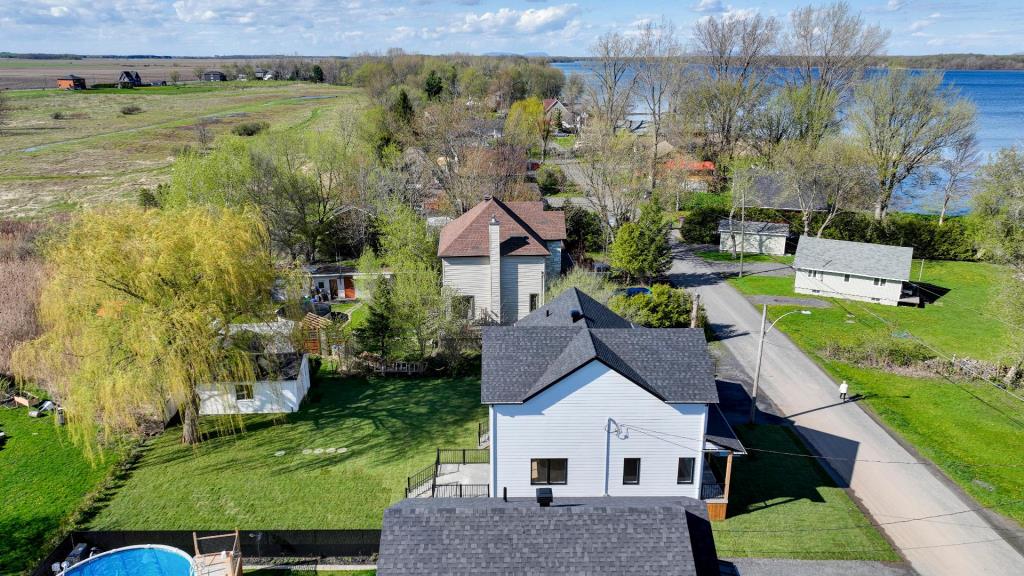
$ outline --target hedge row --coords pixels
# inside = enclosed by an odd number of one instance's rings
[[[824,237],[835,239],[914,247],[914,258],[945,260],[974,260],[977,253],[973,240],[974,236],[965,218],[948,218],[941,227],[936,216],[901,213],[891,214],[881,221],[877,221],[868,213],[841,213],[825,230]],[[730,211],[720,208],[696,208],[687,215],[681,227],[681,234],[685,242],[709,244],[717,243],[717,229],[719,220],[727,218]],[[802,222],[799,212],[749,208],[745,211],[747,220],[788,223],[792,234],[799,235],[802,231]],[[812,220],[811,231],[816,231],[824,216],[817,213]]]

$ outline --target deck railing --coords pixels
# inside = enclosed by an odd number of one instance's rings
[[[724,483],[710,482],[706,482],[701,485],[700,499],[704,500],[715,499],[720,499],[724,498],[724,491],[725,487]]]
[[[483,484],[443,484],[443,485],[434,485],[432,497],[439,498],[484,498],[490,496],[489,485]]]
[[[407,479],[406,498],[413,494],[428,491],[427,485],[432,484],[436,476],[437,464],[436,459],[435,462],[410,476]]]
[[[437,448],[437,464],[484,464],[489,463],[489,449],[447,449]]]

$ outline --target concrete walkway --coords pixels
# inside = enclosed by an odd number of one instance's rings
[[[973,511],[979,506],[930,465],[914,464],[918,460],[854,402],[839,403],[836,383],[777,329],[772,331],[766,340],[760,385],[762,394],[767,394],[782,415],[789,419],[815,452],[830,459],[831,471],[841,486],[848,487],[890,540],[920,575],[1024,575],[1024,556],[1015,548],[1024,543],[1024,533],[1018,528],[999,526],[986,514]],[[760,312],[697,257],[682,246],[676,245],[676,259],[670,272],[673,282],[700,294],[711,324],[730,353],[737,358],[749,374],[753,374],[760,326]],[[783,325],[802,321],[798,314],[781,321]]]
[[[720,571],[722,576],[913,576],[913,571],[902,565],[868,561],[816,561],[761,558],[742,558],[736,559],[720,560]]]

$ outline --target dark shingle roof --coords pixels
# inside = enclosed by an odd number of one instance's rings
[[[727,233],[731,230],[735,233],[739,233],[744,230],[748,234],[776,235],[781,236],[788,236],[790,227],[786,224],[751,221],[732,220],[724,219],[720,221],[718,229],[719,233]]]
[[[469,498],[459,499],[407,499],[385,510],[377,571],[379,576],[453,575],[474,576],[521,574],[538,575],[604,575],[643,574],[647,576],[709,576],[718,574],[717,554],[704,502],[682,497],[600,497],[594,498],[555,499],[551,507],[542,508],[532,499]]]
[[[634,327],[622,318],[576,289],[571,289],[558,297],[550,304],[532,313],[513,326],[484,327],[483,332],[483,356],[481,398],[484,404],[524,402],[593,360],[598,360],[663,401],[670,403],[716,403],[718,399],[713,366],[702,329],[658,329]],[[585,317],[573,323],[571,315],[572,309],[582,309]]]
[[[577,288],[571,288],[564,291],[550,302],[529,315],[516,322],[516,326],[578,326],[578,321],[573,321],[571,314],[573,310],[579,311],[584,316],[581,320],[587,327],[596,328],[628,328],[633,325]]]
[[[705,444],[710,443],[730,450],[739,454],[747,454],[745,449],[725,417],[718,405],[709,407],[705,438]],[[709,448],[706,444],[705,449]]]
[[[909,279],[914,248],[818,238],[809,236],[800,236],[793,267],[797,269],[820,270],[869,277],[905,281]]]
[[[440,236],[438,257],[485,256],[489,254],[489,223],[493,215],[500,225],[501,255],[549,255],[546,242],[552,240],[564,240],[566,236],[564,212],[558,211],[544,211],[542,202],[513,202],[505,203],[493,198],[478,204],[443,228]]]

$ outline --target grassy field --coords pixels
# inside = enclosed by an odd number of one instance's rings
[[[790,255],[777,256],[758,254],[744,254],[743,257],[744,262],[762,262],[792,264],[794,256]],[[697,252],[697,255],[705,260],[717,262],[732,262],[739,263],[738,254],[735,259],[730,252],[722,252],[715,250],[711,251],[705,251]]]
[[[55,427],[52,417],[36,419],[27,416],[27,409],[0,408],[0,430],[6,433],[8,440],[0,450],[0,485],[2,492],[0,510],[0,574],[16,573],[27,569],[48,551],[48,546],[79,509],[87,495],[95,491],[107,476],[113,464],[113,455],[93,466],[82,455],[79,449],[71,444],[63,430]]]
[[[825,471],[812,459],[761,453],[752,453],[734,460],[728,519],[712,523],[719,557],[774,557],[808,559],[852,559],[898,561],[898,557],[876,528],[872,526],[842,488],[837,487]],[[807,453],[802,443],[789,428],[780,426],[761,425],[739,427],[737,431],[745,445],[786,452]]]
[[[884,422],[923,453],[983,505],[990,506],[1020,522],[1024,522],[1024,473],[1019,456],[1024,452],[1024,404],[985,382],[955,382],[939,377],[909,377],[823,358],[821,352],[828,342],[863,342],[868,339],[907,338],[906,330],[945,354],[994,361],[1004,360],[1023,336],[1002,322],[992,300],[1001,271],[991,264],[952,262],[926,262],[922,281],[950,289],[945,296],[923,309],[832,300],[832,308],[814,309],[812,315],[779,326],[802,348],[813,356],[835,379],[849,381],[851,394],[862,394],[865,402]],[[793,295],[792,279],[754,276],[729,281],[745,294]],[[794,307],[772,306],[768,315],[776,317]]]
[[[406,477],[433,462],[435,447],[475,447],[478,422],[487,416],[479,401],[479,380],[467,378],[377,379],[350,379],[328,376],[320,378],[300,412],[281,417],[257,416],[245,418],[245,432],[208,439],[196,448],[180,445],[176,429],[156,438],[125,485],[89,525],[99,529],[230,529],[234,528],[303,529],[329,527],[333,529],[380,528],[383,509],[404,497]]]
[[[166,58],[133,59],[115,58],[51,59],[44,60],[36,59],[0,58],[0,89],[25,89],[54,88],[58,77],[74,74],[86,79],[88,85],[116,83],[122,71],[131,70],[139,72],[144,82],[171,81],[171,73],[176,73],[181,81],[196,80],[196,69],[225,71],[231,65],[258,65],[256,61],[247,59],[193,58],[184,59]]]
[[[187,146],[196,147],[196,124],[203,119],[215,135],[227,133],[240,122],[269,121],[272,130],[307,129],[329,126],[341,118],[352,116],[365,103],[361,91],[333,86],[294,82],[226,82],[217,84],[86,91],[30,90],[9,92],[13,115],[0,138],[0,216],[43,214],[116,199],[131,198],[143,187],[151,188],[170,179],[170,165],[177,152]],[[120,111],[126,106],[139,106],[140,113],[126,115]]]

